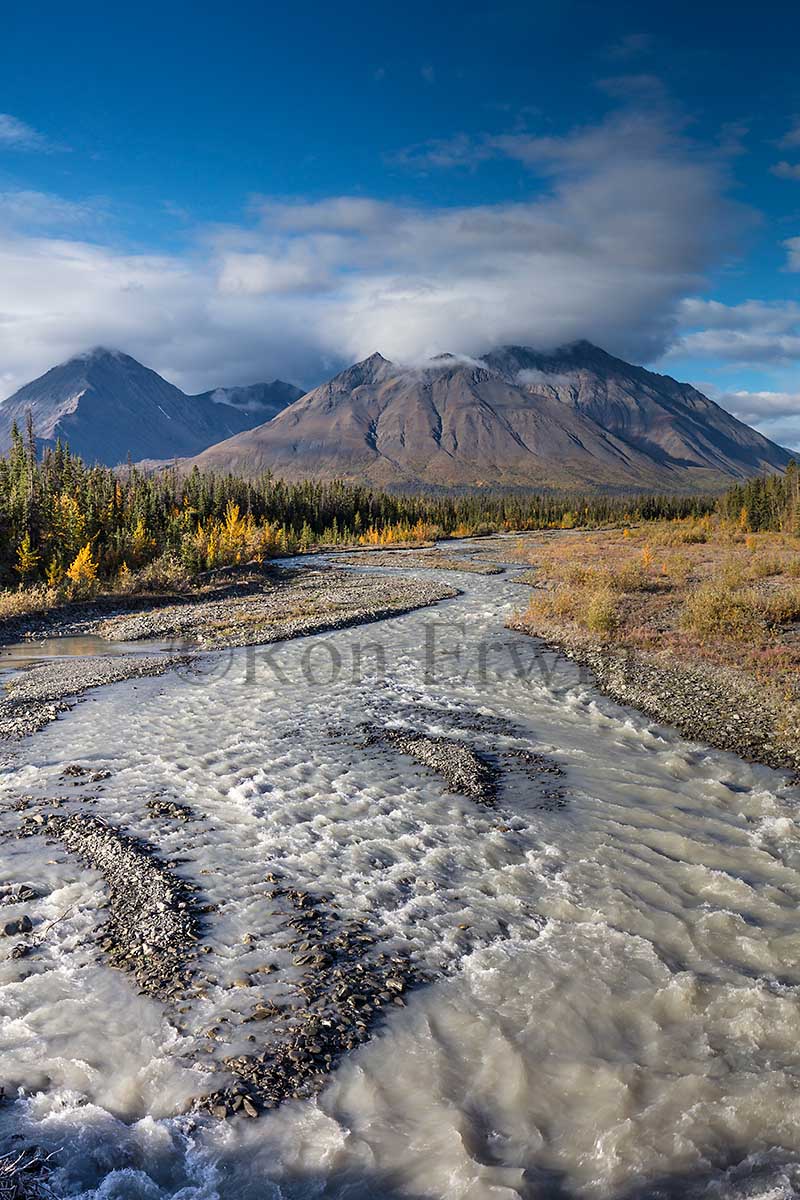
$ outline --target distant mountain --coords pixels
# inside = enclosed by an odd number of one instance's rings
[[[392,487],[520,486],[684,491],[713,489],[736,479],[785,467],[792,455],[738,420],[689,385],[627,363],[584,341],[546,354],[518,346],[501,347],[476,361],[444,355],[420,367],[397,366],[376,353],[300,398],[268,422],[211,447],[184,464],[252,476],[268,469],[289,480],[338,477]]]
[[[228,406],[247,414],[252,414],[256,419],[255,423],[261,423],[270,419],[302,395],[303,391],[294,385],[278,380],[268,383],[258,383],[250,385],[219,388],[193,396],[193,400],[200,402],[210,401],[214,403]]]
[[[0,453],[8,448],[14,421],[24,431],[29,410],[39,444],[52,446],[59,438],[86,461],[115,465],[128,459],[168,459],[196,454],[212,444],[263,422],[301,395],[301,390],[281,381],[238,388],[222,388],[196,396],[189,396],[154,372],[120,351],[97,348],[53,368],[0,404]]]

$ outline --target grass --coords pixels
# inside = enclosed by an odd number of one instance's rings
[[[5,590],[0,593],[0,620],[11,620],[44,613],[65,602],[64,598],[60,596],[59,589],[41,585]]]
[[[720,584],[708,583],[693,589],[685,599],[680,615],[680,626],[705,641],[721,638],[743,640],[763,637],[767,627],[758,594],[752,591],[736,591],[724,582]]]
[[[716,518],[653,523],[625,529],[588,531],[577,535],[533,534],[519,538],[513,553],[515,560],[532,566],[528,578],[535,586],[527,611],[520,618],[522,624],[557,641],[560,631],[597,642],[666,654],[685,661],[700,660],[746,671],[758,685],[777,689],[785,696],[800,696],[800,540],[785,533],[754,534]]]

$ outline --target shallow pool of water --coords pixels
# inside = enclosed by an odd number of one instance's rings
[[[156,652],[174,652],[185,647],[185,643],[152,640],[131,642],[116,641],[97,635],[86,634],[23,641],[0,646],[0,671],[20,668],[50,659],[145,654]]]

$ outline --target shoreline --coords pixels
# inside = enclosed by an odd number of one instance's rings
[[[778,704],[765,694],[755,702],[753,693],[754,681],[743,672],[697,660],[682,664],[664,661],[657,653],[648,653],[628,647],[616,647],[562,625],[534,624],[520,617],[509,621],[508,628],[540,640],[544,645],[592,672],[592,685],[606,697],[680,733],[686,739],[773,769],[800,774],[800,742],[784,728],[785,715]]]
[[[84,604],[76,611],[60,610],[38,625],[39,636],[101,635],[111,642],[170,641],[192,646],[177,653],[102,655],[45,660],[14,670],[0,696],[0,744],[15,742],[35,733],[73,707],[86,692],[112,683],[164,674],[175,667],[189,664],[203,653],[282,641],[381,620],[454,598],[459,589],[411,576],[363,575],[331,568],[283,570],[276,580],[274,574],[223,588],[223,595],[205,593],[195,597],[170,597],[168,602],[149,607],[136,596],[132,605]],[[0,631],[0,645],[10,641],[8,626]],[[10,627],[17,633],[17,621]]]

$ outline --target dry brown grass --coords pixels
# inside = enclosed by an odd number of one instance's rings
[[[778,688],[787,695],[800,691],[800,540],[787,534],[749,534],[736,525],[708,518],[634,526],[627,529],[524,536],[516,546],[515,560],[531,564],[530,580],[537,586],[523,620],[533,631],[556,637],[559,629],[632,648],[662,652],[687,661],[699,659],[744,669],[760,684]]]
[[[63,603],[64,598],[59,588],[38,585],[32,587],[12,589],[0,591],[0,620],[13,619],[43,613]]]
[[[22,619],[46,613],[74,601],[86,600],[97,596],[112,597],[158,594],[181,594],[191,590],[192,582],[179,559],[166,553],[139,570],[120,573],[117,577],[102,584],[96,582],[89,586],[75,586],[67,578],[56,586],[36,585],[27,587],[21,586],[0,591],[0,621]]]

